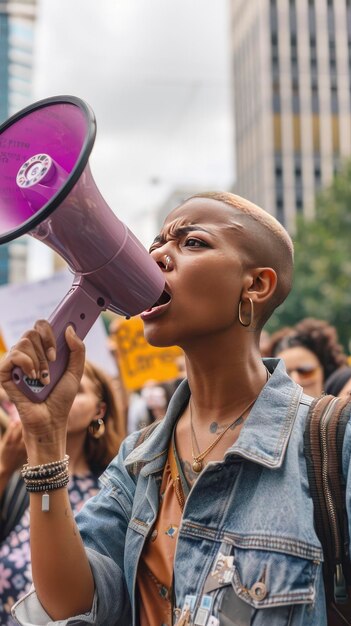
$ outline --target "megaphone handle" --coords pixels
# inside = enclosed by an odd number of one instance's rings
[[[110,302],[84,278],[80,276],[78,282],[73,284],[69,291],[49,318],[56,340],[56,359],[54,363],[49,363],[50,383],[44,386],[38,379],[32,379],[25,375],[19,366],[13,369],[12,378],[22,392],[31,400],[38,403],[45,400],[59,380],[66,369],[69,353],[65,337],[66,326],[72,325],[80,339],[84,338],[102,311],[106,309]]]

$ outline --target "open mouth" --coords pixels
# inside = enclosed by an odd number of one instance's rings
[[[166,308],[172,298],[168,291],[164,290],[158,299],[152,306],[147,309],[141,314],[141,318],[145,321],[150,318],[154,317],[161,314]]]
[[[159,298],[154,304],[151,308],[155,308],[156,307],[161,306],[170,302],[171,298],[171,297],[168,292],[164,290]]]

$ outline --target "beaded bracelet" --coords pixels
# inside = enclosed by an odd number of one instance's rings
[[[67,474],[67,476],[56,483],[52,483],[48,485],[26,485],[26,488],[28,492],[44,492],[61,488],[67,485],[69,481],[69,477]]]
[[[68,467],[69,457],[68,455],[65,455],[64,459],[46,464],[43,464],[35,466],[31,466],[27,463],[28,464],[23,465],[22,472],[22,478],[45,478],[48,476],[53,476],[57,474]]]
[[[42,511],[47,513],[50,509],[50,498],[47,492],[56,489],[64,488],[69,482],[68,466],[69,458],[67,454],[63,459],[46,464],[31,466],[28,463],[24,465],[21,472],[25,485],[27,491],[32,493],[37,492],[44,492],[42,496]]]
[[[58,482],[64,478],[68,475],[68,471],[69,470],[65,469],[58,474],[54,476],[45,478],[43,479],[39,478],[39,479],[28,478],[24,477],[23,479],[26,486],[29,485],[38,485],[53,484]]]

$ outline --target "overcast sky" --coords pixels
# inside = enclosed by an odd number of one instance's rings
[[[229,0],[39,0],[35,63],[34,100],[64,94],[79,96],[91,104],[97,119],[97,137],[90,160],[93,175],[103,196],[116,213],[146,244],[154,233],[149,232],[154,222],[147,217],[165,202],[174,189],[228,189],[234,181],[233,110],[230,81]]]

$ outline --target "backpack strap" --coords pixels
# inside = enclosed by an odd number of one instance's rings
[[[347,398],[343,399],[325,395],[313,400],[308,413],[304,437],[304,444],[306,461],[310,490],[314,505],[314,518],[316,531],[322,545],[324,556],[323,574],[326,592],[329,624],[351,624],[351,602],[349,589],[351,582],[351,567],[349,559],[349,536],[347,528],[347,522],[345,492],[345,484],[342,471],[342,448],[346,425],[350,417],[351,411],[351,404]]]
[[[314,505],[314,518],[316,531],[323,547],[324,559],[332,560],[332,545],[328,514],[325,505],[322,480],[322,461],[319,430],[320,424],[320,418],[323,412],[329,405],[329,398],[325,397],[314,399],[310,407],[307,419],[304,437],[305,453],[310,490]]]

